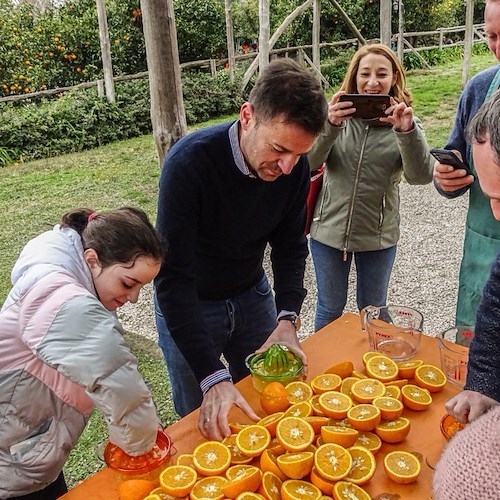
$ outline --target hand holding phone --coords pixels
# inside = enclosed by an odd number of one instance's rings
[[[351,117],[365,119],[365,120],[374,119],[382,117],[386,117],[385,110],[391,106],[390,101],[390,96],[386,94],[344,94],[340,96],[339,101],[349,101],[353,103],[353,107],[357,110],[353,114],[349,115]]]
[[[430,150],[430,152],[440,163],[452,166],[455,169],[462,169],[466,171],[466,175],[473,175],[469,167],[462,161],[458,157],[453,151],[444,149],[439,149],[435,148]]]

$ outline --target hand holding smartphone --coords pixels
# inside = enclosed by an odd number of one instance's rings
[[[353,102],[353,107],[357,110],[352,114],[349,117],[365,119],[365,120],[386,117],[385,110],[390,107],[390,96],[386,94],[344,94],[340,96],[339,101],[343,102],[348,101]]]
[[[455,169],[462,169],[466,171],[466,175],[472,175],[472,173],[467,165],[459,159],[457,155],[451,150],[441,149],[434,148],[429,151],[440,163],[452,166]]]

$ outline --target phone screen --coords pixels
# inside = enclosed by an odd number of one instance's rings
[[[339,101],[348,101],[353,102],[353,106],[357,110],[350,116],[356,118],[369,119],[373,119],[387,116],[384,111],[390,107],[390,96],[386,94],[378,94],[374,95],[370,94],[345,94],[339,97]]]

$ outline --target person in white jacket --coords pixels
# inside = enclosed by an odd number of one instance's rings
[[[137,369],[137,362],[124,341],[122,328],[114,311],[127,302],[136,302],[141,288],[157,275],[163,258],[163,247],[155,230],[142,210],[126,207],[105,212],[97,212],[84,208],[68,212],[52,230],[41,234],[29,242],[22,251],[12,271],[12,288],[0,312],[0,484],[0,499],[16,498],[52,500],[65,493],[67,489],[62,471],[66,458],[79,439],[94,405],[102,411],[108,425],[110,441],[122,448],[127,454],[135,456],[147,453],[154,446],[160,422],[149,390]]]

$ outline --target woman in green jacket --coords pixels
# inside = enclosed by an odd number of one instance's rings
[[[357,273],[357,303],[360,310],[367,305],[380,306],[386,304],[388,284],[396,253],[396,245],[399,238],[399,184],[403,173],[409,184],[427,184],[432,180],[433,160],[419,121],[413,116],[410,93],[406,87],[404,70],[390,47],[380,44],[362,46],[353,56],[340,91],[334,94],[329,104],[328,119],[324,131],[308,156],[311,168],[315,170],[326,163],[322,190],[317,202],[311,227],[311,251],[315,268],[318,293],[315,327],[318,330],[341,315],[346,304],[349,273],[353,254]],[[390,106],[385,112],[385,117],[369,120],[351,117],[355,110],[351,101],[341,101],[340,96],[346,94],[390,94]]]

